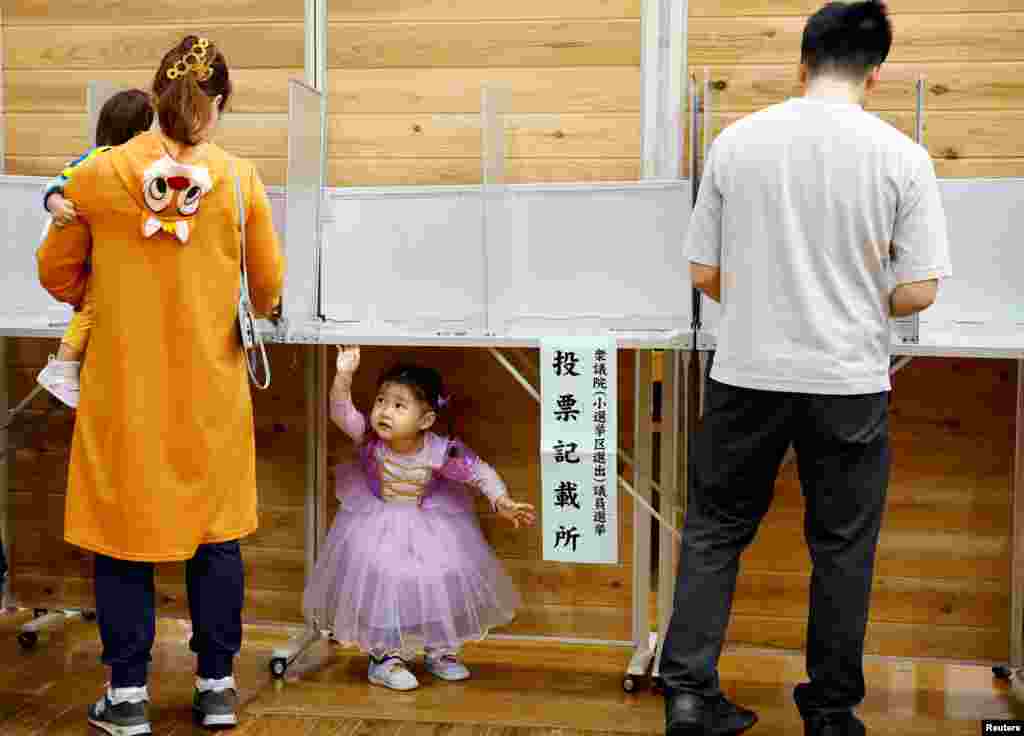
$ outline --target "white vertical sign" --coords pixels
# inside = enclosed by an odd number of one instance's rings
[[[617,464],[617,364],[615,339],[610,338],[550,338],[541,341],[541,438],[543,559],[551,561],[610,564],[618,564]]]

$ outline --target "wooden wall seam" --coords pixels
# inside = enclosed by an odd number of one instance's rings
[[[0,174],[6,173],[7,127],[7,79],[5,59],[6,59],[5,50],[6,21],[4,8],[0,6]]]

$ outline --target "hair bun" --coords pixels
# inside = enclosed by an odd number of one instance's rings
[[[844,17],[845,25],[856,30],[873,31],[885,23],[888,16],[888,10],[885,3],[877,0],[864,0],[866,1],[851,3],[845,10]]]

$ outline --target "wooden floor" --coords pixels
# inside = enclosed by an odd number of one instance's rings
[[[287,640],[287,629],[254,628],[247,630],[245,648],[236,669],[244,706],[238,736],[409,736],[451,734],[455,736],[576,736],[580,734],[663,734],[663,700],[650,692],[624,693],[620,684],[629,653],[626,649],[490,641],[467,647],[466,660],[474,673],[471,681],[445,684],[422,673],[420,690],[399,694],[367,684],[363,656],[322,641],[290,669],[285,681],[272,681],[267,670],[271,649]],[[95,624],[75,619],[63,631],[44,636],[34,650],[24,652],[16,642],[17,629],[31,614],[22,612],[0,616],[0,735],[90,735],[84,716],[86,706],[98,696],[107,674],[98,661],[100,647]],[[994,680],[989,667],[877,658],[867,660],[868,696],[859,712],[873,734],[975,736],[983,718],[1012,718],[1015,714],[1007,683]],[[720,668],[726,694],[759,712],[762,721],[750,732],[757,736],[801,735],[800,721],[791,700],[792,685],[804,676],[801,656],[793,654],[746,650],[727,651]],[[190,721],[193,658],[187,650],[188,624],[161,620],[150,685],[154,734],[164,736],[204,733]]]

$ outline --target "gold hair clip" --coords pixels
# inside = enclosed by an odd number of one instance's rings
[[[198,81],[203,82],[210,80],[213,71],[211,65],[206,61],[207,51],[210,44],[209,40],[205,38],[199,38],[184,55],[167,70],[166,74],[169,79],[175,80],[191,72],[195,75]]]

